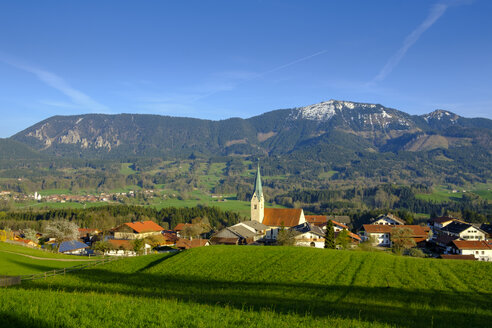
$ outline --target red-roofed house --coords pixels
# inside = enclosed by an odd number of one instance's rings
[[[490,241],[486,241],[480,240],[482,241],[460,240],[453,240],[451,246],[453,254],[466,255],[473,255],[477,259],[481,261],[492,261],[492,244]]]
[[[159,235],[165,229],[154,222],[149,220],[150,221],[139,221],[135,222],[125,223],[116,228],[113,229],[115,239],[140,239],[148,237],[154,235]]]
[[[306,222],[303,210],[301,209],[290,209],[268,208],[264,208],[264,217],[262,223],[270,228],[266,233],[265,238],[268,240],[276,240],[279,231],[282,227],[289,228],[293,227]]]
[[[373,240],[373,244],[377,246],[390,247],[391,245],[391,234],[394,229],[405,228],[409,229],[412,233],[411,236],[414,240],[416,244],[424,242],[428,240],[430,228],[417,225],[400,225],[396,226],[392,225],[379,225],[365,224],[362,228],[360,234],[362,240]]]

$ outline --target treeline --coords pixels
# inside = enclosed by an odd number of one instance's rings
[[[45,225],[49,220],[58,219],[64,219],[76,222],[80,227],[93,228],[108,230],[126,222],[151,220],[161,225],[166,229],[173,228],[180,223],[191,223],[194,218],[207,218],[214,229],[218,229],[238,223],[243,218],[237,213],[229,211],[223,211],[217,207],[199,206],[188,208],[182,208],[170,207],[159,210],[151,207],[119,205],[115,206],[106,206],[83,209],[58,209],[35,211],[31,210],[27,211],[22,211],[0,212],[0,227],[14,229],[32,228],[42,231]]]
[[[336,213],[351,214],[371,210],[388,211],[388,209],[402,210],[414,213],[422,213],[434,216],[439,216],[450,212],[469,222],[477,223],[492,222],[492,204],[471,192],[464,194],[462,198],[457,198],[451,201],[431,201],[417,198],[415,193],[428,193],[432,191],[427,185],[401,186],[386,184],[375,187],[367,188],[352,188],[344,190],[295,190],[275,197],[275,203],[290,207],[301,207],[313,213]]]

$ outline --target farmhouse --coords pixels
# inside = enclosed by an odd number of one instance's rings
[[[372,240],[373,245],[377,246],[388,247],[392,245],[391,239],[391,235],[394,229],[402,228],[406,228],[410,230],[411,234],[410,238],[414,239],[414,240],[417,245],[424,242],[428,239],[430,228],[417,225],[401,225],[397,226],[391,225],[379,225],[365,224],[362,228],[360,234],[363,241]]]
[[[65,241],[61,243],[58,251],[61,253],[67,254],[78,255],[83,255],[88,253],[89,247],[85,244],[79,241],[75,240],[70,240],[72,241]]]
[[[263,238],[268,227],[268,226],[256,221],[245,221],[224,229],[215,234],[210,240],[211,244],[226,244],[233,245],[250,244],[255,242]]]
[[[454,240],[452,243],[452,253],[460,255],[473,255],[477,259],[481,261],[492,261],[492,243],[485,241],[458,240]]]
[[[129,240],[125,240],[109,239],[108,241],[111,245],[113,249],[105,251],[104,255],[115,256],[135,256],[138,254],[137,253],[134,249],[132,242]],[[149,245],[145,243],[144,246],[144,254],[148,254],[151,250],[153,248]]]
[[[446,234],[450,236],[455,236],[461,239],[466,240],[485,240],[487,233],[482,230],[481,229],[470,224],[465,223],[461,222],[454,221],[441,229],[441,233]]]
[[[433,218],[427,221],[428,226],[433,230],[434,234],[438,234],[442,229],[453,222],[464,222],[452,217],[442,216],[444,217]]]
[[[145,221],[141,222],[135,222],[125,223],[118,227],[113,229],[115,239],[141,239],[155,235],[159,235],[165,229],[152,221]]]
[[[296,233],[294,237],[295,241],[295,245],[300,246],[305,246],[319,248],[324,248],[325,238],[324,239],[325,234],[322,229],[308,222],[303,223],[298,225],[291,228]]]

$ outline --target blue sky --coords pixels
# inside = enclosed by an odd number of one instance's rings
[[[2,1],[0,5],[0,137],[7,137],[41,120],[54,115],[70,115],[86,113],[143,113],[216,119],[232,117],[250,117],[270,110],[303,106],[331,99],[378,103],[414,114],[423,114],[438,108],[446,109],[467,117],[492,117],[492,1],[483,0],[429,1],[285,1],[43,1]]]

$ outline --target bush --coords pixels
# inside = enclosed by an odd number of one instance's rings
[[[412,248],[408,250],[407,255],[414,257],[421,257],[421,258],[425,257],[425,254],[421,249],[417,248]]]

